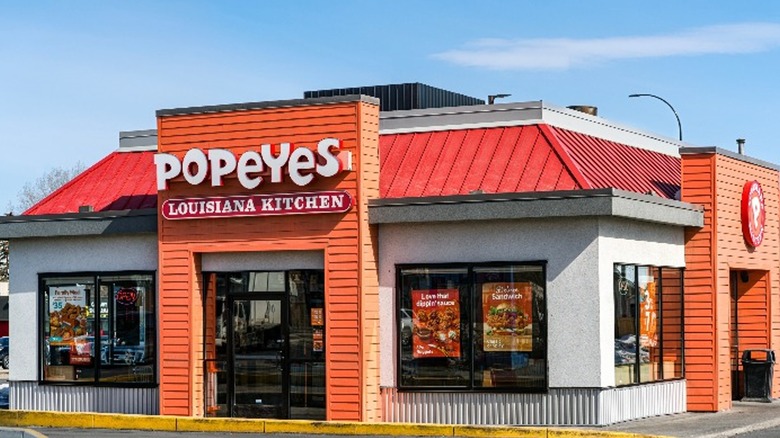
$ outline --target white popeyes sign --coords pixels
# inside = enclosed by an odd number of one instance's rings
[[[235,172],[241,185],[247,189],[254,189],[264,181],[263,173],[270,169],[270,183],[281,183],[285,168],[291,180],[298,186],[305,186],[314,179],[314,173],[324,177],[331,177],[345,170],[351,170],[351,152],[338,152],[341,146],[340,140],[333,138],[325,138],[318,143],[316,152],[305,147],[291,148],[290,143],[280,143],[278,154],[274,154],[271,144],[261,144],[259,152],[252,150],[244,152],[238,158],[230,151],[223,149],[210,149],[206,152],[197,148],[189,150],[181,160],[173,154],[159,153],[155,155],[154,160],[156,167],[158,191],[167,190],[169,181],[183,174],[184,179],[191,185],[198,185],[204,182],[209,174],[212,187],[222,186],[224,177]],[[322,163],[318,162],[318,157],[322,158]]]

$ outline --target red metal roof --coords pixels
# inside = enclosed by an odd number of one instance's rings
[[[476,193],[506,193],[604,188],[610,187],[640,193],[654,192],[661,197],[673,198],[680,186],[680,162],[678,158],[542,124],[521,126],[463,129],[416,133],[385,134],[380,136],[380,198],[426,197]],[[112,153],[24,213],[28,215],[76,213],[80,206],[91,205],[95,211],[157,208],[156,174],[153,162],[154,151],[113,152]]]
[[[480,191],[487,193],[547,191],[585,188],[562,158],[559,152],[537,124],[525,126],[470,129],[417,133],[408,133],[384,135],[380,136],[380,198],[439,196],[465,194]]]
[[[588,188],[615,188],[640,193],[654,193],[658,196],[673,199],[680,188],[681,180],[681,162],[680,158],[603,139],[554,127],[548,127],[552,133],[574,163],[582,172],[587,181]]]
[[[133,152],[113,152],[22,214],[27,215],[42,215],[72,213],[78,212],[80,206],[90,205],[96,211],[132,210],[136,209],[157,208],[156,173],[153,161],[154,151],[137,151]]]
[[[382,198],[437,196],[466,194],[479,190],[485,193],[525,192],[601,188],[614,188],[640,193],[653,192],[662,197],[673,198],[680,185],[680,158],[542,124],[535,125],[384,135],[380,136],[380,193]]]

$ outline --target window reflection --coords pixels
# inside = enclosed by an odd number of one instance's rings
[[[664,268],[619,264],[615,266],[614,277],[615,325],[615,382],[617,386],[670,379],[682,377],[682,270],[678,268]]]

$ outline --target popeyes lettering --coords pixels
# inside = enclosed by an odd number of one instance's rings
[[[325,138],[318,143],[316,152],[306,147],[292,148],[290,143],[279,143],[278,153],[274,152],[271,144],[262,144],[259,151],[250,150],[243,153],[237,158],[232,152],[222,149],[209,149],[207,153],[197,148],[189,150],[181,161],[176,155],[165,153],[155,154],[154,161],[156,166],[158,191],[167,190],[169,181],[182,175],[190,185],[198,185],[204,182],[210,174],[210,186],[217,187],[223,186],[223,179],[229,175],[235,173],[240,184],[247,189],[254,189],[267,180],[262,174],[270,171],[270,183],[280,183],[283,179],[283,174],[287,173],[292,181],[299,186],[304,186],[312,182],[315,174],[324,177],[331,177],[345,170],[351,170],[351,156],[349,152],[337,153],[341,147],[340,140],[333,138]]]

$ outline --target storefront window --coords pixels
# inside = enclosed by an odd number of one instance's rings
[[[400,387],[481,389],[496,388],[523,390],[545,390],[546,381],[545,277],[543,264],[503,264],[499,265],[428,266],[403,267],[399,269],[400,300],[398,311],[400,374]]]
[[[614,295],[615,299],[615,381],[617,386],[672,379],[682,377],[682,270],[677,268],[664,268],[629,265],[615,265]]]
[[[42,380],[48,382],[96,383],[114,384],[155,384],[156,345],[154,277],[152,273],[124,274],[102,275],[47,275],[41,277],[42,297]]]

